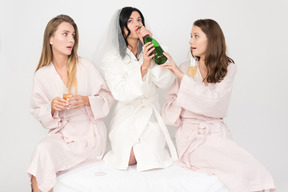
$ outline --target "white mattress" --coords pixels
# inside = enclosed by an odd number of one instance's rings
[[[83,166],[58,176],[58,182],[54,188],[54,192],[228,192],[227,188],[220,182],[216,176],[209,176],[205,174],[195,172],[180,167],[176,165],[163,169],[159,169],[142,172],[136,172],[136,166],[130,166],[128,170],[124,171],[108,168],[101,162],[101,170],[107,174],[103,176],[95,176],[95,171],[99,170],[98,163]]]

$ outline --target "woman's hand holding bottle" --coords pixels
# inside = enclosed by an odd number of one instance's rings
[[[137,32],[137,34],[139,38],[143,45],[145,44],[144,41],[144,39],[142,39],[146,36],[150,36],[151,38],[153,34],[147,29],[143,26],[139,26]]]
[[[155,48],[153,46],[155,45],[150,42],[149,42],[147,43],[143,46],[143,64],[145,64],[149,65],[148,67],[150,66],[151,60],[155,55],[156,54],[151,54]]]
[[[151,61],[155,55],[156,54],[151,54],[155,49],[151,43],[152,42],[150,42],[146,43],[143,47],[144,51],[143,49],[143,64],[141,66],[141,72],[142,78],[143,78],[151,64]]]

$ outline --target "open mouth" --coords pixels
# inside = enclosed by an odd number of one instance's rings
[[[191,49],[196,49],[196,47],[191,47]]]

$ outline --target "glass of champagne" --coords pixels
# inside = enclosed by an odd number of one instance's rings
[[[67,102],[67,106],[68,106],[69,102],[68,99],[72,97],[72,94],[70,93],[64,93],[63,96],[63,100],[64,98]],[[67,116],[67,109],[70,109],[67,107],[65,109],[65,113],[64,118],[68,117]]]
[[[97,171],[95,173],[96,176],[102,176],[106,175],[106,173],[102,171],[101,167],[101,163],[103,155],[96,155],[97,161],[98,159],[97,164]]]
[[[188,75],[193,78],[195,77],[197,70],[197,66],[196,61],[192,56],[191,59],[190,66],[188,68]]]
[[[193,78],[195,77],[197,70],[197,65],[193,66],[189,66],[188,69],[188,75]]]
[[[102,138],[101,140],[101,135],[102,135],[104,134],[100,134],[100,128],[97,129],[98,133],[97,144],[98,145],[97,148],[98,150],[96,151],[97,165],[97,171],[95,173],[96,176],[103,176],[107,174],[103,171],[102,172],[101,165],[102,159],[104,155],[106,148],[106,144],[104,140]]]

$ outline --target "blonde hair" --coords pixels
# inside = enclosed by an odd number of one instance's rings
[[[68,79],[67,80],[67,85],[66,85],[70,93],[72,88],[74,85],[74,90],[76,94],[77,92],[77,87],[76,68],[76,64],[78,61],[78,57],[77,53],[79,37],[78,29],[76,24],[72,18],[67,15],[58,15],[49,21],[45,29],[44,35],[43,38],[43,44],[41,56],[38,65],[36,69],[36,71],[42,67],[47,65],[52,61],[53,57],[52,47],[51,46],[49,40],[51,36],[53,36],[58,27],[62,22],[66,22],[70,24],[74,27],[75,32],[74,41],[74,46],[71,53],[68,57],[68,61],[67,66],[68,69],[67,74]]]

